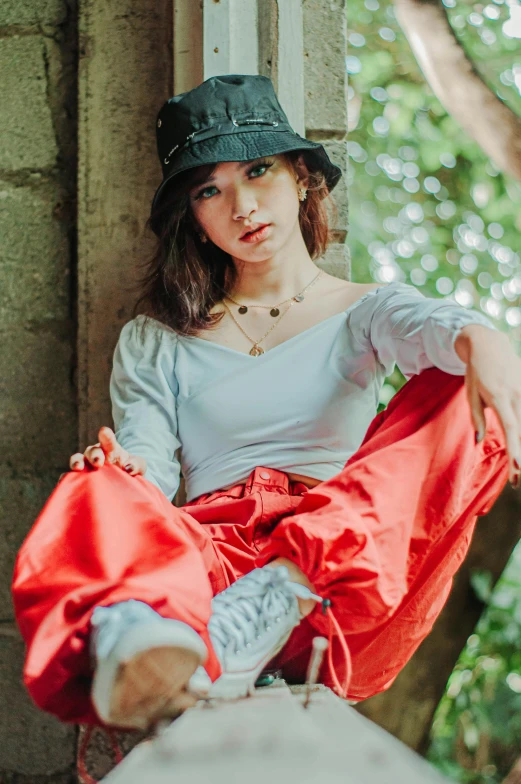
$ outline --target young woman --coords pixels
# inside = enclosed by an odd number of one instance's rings
[[[327,201],[341,174],[321,146],[294,133],[266,77],[233,75],[210,78],[194,90],[170,99],[158,113],[157,140],[164,178],[154,198],[150,225],[158,237],[157,251],[147,273],[135,318],[123,327],[115,353],[111,387],[115,432],[102,426],[98,443],[75,455],[22,547],[15,568],[13,595],[19,625],[27,644],[25,683],[36,704],[64,720],[143,728],[194,703],[197,694],[234,698],[248,692],[266,665],[280,668],[289,682],[304,679],[313,637],[324,633],[332,642],[320,678],[348,698],[359,701],[387,688],[430,630],[449,593],[452,577],[466,554],[477,517],[489,510],[508,479],[517,484],[521,463],[521,364],[507,338],[479,313],[446,300],[428,299],[408,284],[363,285],[336,279],[316,266],[328,242]],[[408,380],[383,413],[376,415],[380,386],[396,362]],[[181,469],[186,483],[187,504],[174,507]]]

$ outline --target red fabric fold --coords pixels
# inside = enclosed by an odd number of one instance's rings
[[[133,598],[146,602],[162,615],[189,623],[203,637],[210,651],[206,669],[214,680],[221,671],[207,633],[212,596],[254,568],[283,555],[301,567],[319,595],[332,601],[332,610],[323,615],[318,607],[302,621],[270,666],[280,669],[290,683],[304,679],[314,635],[330,636],[330,651],[320,679],[353,700],[367,698],[388,687],[430,630],[448,596],[453,575],[466,554],[478,515],[488,512],[509,477],[503,432],[494,412],[486,408],[487,436],[476,446],[463,378],[431,368],[412,378],[373,421],[362,444],[338,475],[310,490],[278,469],[257,465],[243,485],[206,494],[179,509],[170,504],[160,490],[142,477],[132,477],[113,465],[66,474],[54,490],[18,553],[13,580],[13,599],[17,621],[27,646],[23,680],[36,704],[67,722],[100,723],[90,704],[92,669],[89,653],[90,618],[94,607]]]

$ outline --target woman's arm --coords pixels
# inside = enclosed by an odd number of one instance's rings
[[[348,315],[348,322],[357,340],[373,352],[388,375],[396,363],[407,379],[430,367],[437,367],[450,374],[464,376],[474,425],[480,441],[484,435],[485,425],[484,407],[490,406],[496,411],[504,431],[510,460],[510,480],[514,485],[521,472],[521,361],[517,356],[507,336],[495,327],[485,315],[472,309],[465,309],[452,300],[425,297],[415,286],[397,282],[374,290],[360,300],[360,307],[353,308]]]
[[[464,308],[452,300],[426,297],[412,285],[396,282],[372,291],[349,316],[349,321],[357,337],[371,347],[387,374],[391,373],[395,362],[406,378],[416,375],[426,368],[435,367],[454,375],[465,375],[465,364],[454,349],[454,342],[461,329],[470,324],[482,325],[492,331],[497,331],[491,321],[483,314],[477,311]]]
[[[506,334],[492,331],[480,325],[468,325],[462,329],[455,341],[455,349],[459,357],[466,365],[465,379],[470,408],[478,442],[482,440],[486,431],[486,423],[484,410],[488,405],[495,410],[501,423],[505,435],[510,462],[509,480],[514,487],[518,487],[521,469],[521,362]]]
[[[152,321],[143,332],[143,317],[138,317],[123,327],[114,353],[113,368],[110,383],[113,416],[117,441],[127,452],[145,459],[147,468],[145,477],[161,489],[170,501],[174,499],[180,480],[180,465],[175,453],[181,446],[177,436],[177,384],[174,370],[177,345],[177,335],[165,329],[157,322]]]

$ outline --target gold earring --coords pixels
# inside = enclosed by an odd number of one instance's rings
[[[298,195],[299,201],[303,202],[306,200],[307,196],[307,190],[303,188],[299,188],[298,191]]]
[[[205,243],[209,240],[208,239],[204,233],[200,233],[199,235],[201,242]]]

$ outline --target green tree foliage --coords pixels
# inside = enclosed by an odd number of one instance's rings
[[[481,309],[501,329],[508,330],[517,349],[521,350],[521,258],[519,253],[521,224],[521,184],[502,174],[443,108],[424,79],[407,42],[395,19],[394,6],[374,0],[351,0],[348,60],[349,85],[350,235],[353,280],[361,282],[402,280],[413,284],[429,296],[451,297],[463,306]],[[446,0],[452,25],[485,80],[512,109],[521,115],[521,61],[519,40],[503,36],[502,25],[508,18],[508,7],[502,3],[478,4]],[[385,405],[404,379],[397,373],[383,389],[382,401]]]
[[[350,49],[346,64],[349,75],[350,241],[353,280],[360,282],[400,280],[412,284],[428,296],[445,297],[486,314],[498,328],[508,332],[517,350],[521,352],[521,184],[500,172],[448,114],[427,85],[395,17],[393,6],[374,0],[350,0]],[[470,638],[450,680],[434,721],[429,759],[454,780],[476,784],[496,784],[502,780],[521,751],[521,550],[519,546],[495,591],[491,593],[486,574],[475,574],[474,588],[489,605],[474,634]],[[509,6],[501,0],[485,3],[444,0],[451,25],[485,82],[517,113],[521,116],[521,41],[503,34],[503,25],[509,18]],[[380,403],[383,408],[405,380],[397,369],[383,387]]]
[[[471,636],[449,680],[446,692],[437,710],[431,734],[432,740],[428,758],[446,774],[457,781],[479,784],[500,784],[521,753],[521,547],[518,546],[508,566],[492,593],[490,586],[490,577],[485,573],[475,573],[474,578],[474,590],[488,606],[475,631]]]

